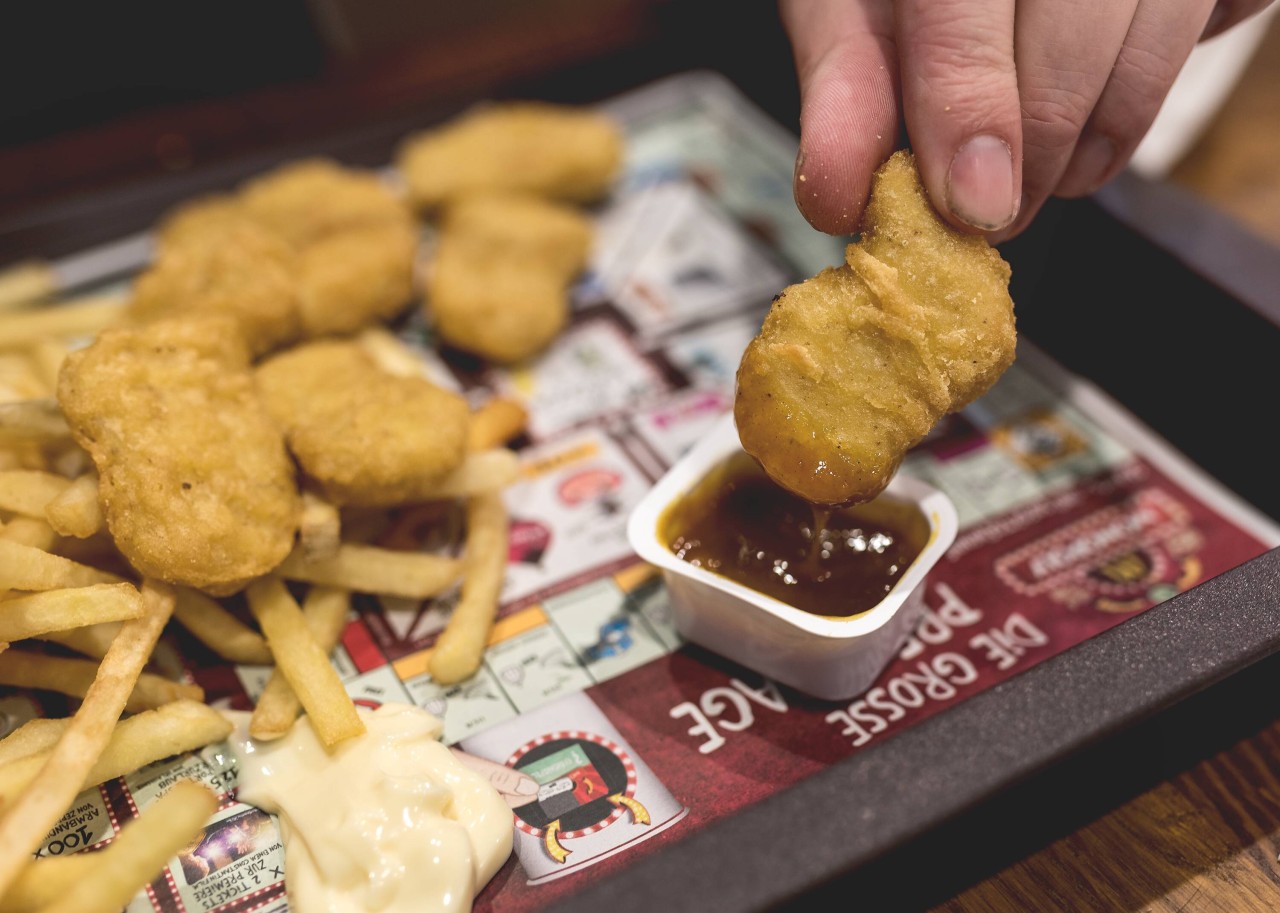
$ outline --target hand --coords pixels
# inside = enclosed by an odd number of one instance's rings
[[[1178,71],[1199,39],[1215,35],[1268,5],[1270,0],[841,0],[780,0],[781,14],[795,52],[802,97],[801,140],[794,185],[798,207],[815,228],[838,235],[857,231],[874,171],[898,145],[900,125],[904,125],[933,204],[955,227],[1001,240],[1022,231],[1050,194],[1072,198],[1090,193],[1121,170],[1151,124]]]

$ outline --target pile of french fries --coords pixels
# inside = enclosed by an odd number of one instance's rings
[[[432,655],[430,671],[441,684],[462,681],[477,670],[493,624],[507,558],[507,518],[500,491],[519,473],[516,456],[501,446],[524,430],[525,412],[516,403],[495,399],[473,413],[467,461],[439,486],[438,498],[465,502],[466,536],[461,557],[383,547],[377,538],[393,527],[388,511],[344,511],[308,491],[294,552],[271,574],[250,583],[244,594],[258,631],[205,593],[137,576],[114,548],[99,502],[97,480],[86,454],[74,443],[54,397],[58,369],[70,346],[123,319],[123,301],[101,298],[51,307],[6,308],[1,301],[0,354],[0,685],[62,693],[81,702],[69,719],[32,719],[0,741],[0,913],[35,910],[117,911],[160,873],[169,859],[199,836],[220,798],[200,783],[181,781],[99,851],[50,860],[33,858],[35,851],[81,791],[159,760],[226,739],[233,724],[204,702],[203,689],[147,668],[158,639],[171,620],[228,662],[276,666],[253,711],[249,734],[262,740],[282,737],[304,711],[324,744],[331,747],[363,731],[363,724],[328,658],[350,617],[352,591],[424,600],[461,586],[457,605]],[[421,360],[392,334],[377,328],[365,331],[360,340],[387,372],[421,372]]]

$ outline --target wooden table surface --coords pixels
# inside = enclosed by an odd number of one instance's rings
[[[950,913],[1003,913],[1058,910],[1172,913],[1259,913],[1280,909],[1280,721],[1276,720],[1225,751],[1186,770],[973,887],[936,909]],[[1264,42],[1225,107],[1199,143],[1174,171],[1171,180],[1205,197],[1280,246],[1280,19],[1275,19]]]

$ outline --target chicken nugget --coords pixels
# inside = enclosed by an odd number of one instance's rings
[[[912,156],[899,151],[876,174],[860,240],[846,249],[846,263],[784,290],[775,301],[757,338],[749,345],[738,369],[735,417],[743,446],[777,483],[815,504],[843,504],[868,500],[884,490],[909,448],[922,439],[944,414],[958,410],[986,391],[1013,361],[1016,343],[1013,304],[1007,292],[1010,268],[984,238],[955,231],[938,218],[921,187]]]
[[[623,154],[623,139],[619,127],[611,118],[591,110],[533,102],[495,104],[476,110],[442,126],[409,137],[399,149],[397,164],[408,186],[412,204],[425,210],[473,193],[489,191],[515,191],[566,201],[589,202],[604,196],[619,169]]]
[[[460,465],[466,452],[469,412],[464,399],[421,378],[395,376],[382,371],[358,342],[324,341],[306,344],[272,357],[256,369],[256,381],[269,410],[284,430],[288,445],[305,473],[319,484],[327,498],[335,503],[358,506],[389,506],[420,500],[433,483]]]
[[[59,375],[58,400],[76,440],[89,452],[100,476],[99,497],[110,533],[121,553],[143,575],[224,595],[274,568],[291,550],[301,510],[294,468],[278,428],[259,399],[248,366],[248,353],[232,318],[216,314],[161,321],[138,328],[104,331],[92,345],[67,357]]]
[[[412,301],[414,293],[414,262],[417,246],[417,231],[405,225],[384,224],[346,230],[315,241],[297,255],[297,276],[301,325],[306,337],[350,334],[372,323],[390,319],[402,311]]]
[[[286,165],[246,183],[242,188],[238,199],[247,216],[278,235],[299,250],[332,235],[353,229],[392,225],[408,228],[413,225],[413,216],[408,206],[373,172],[343,167],[326,159],[307,159]]]
[[[279,238],[247,221],[216,215],[210,219],[174,223],[178,230],[164,241],[152,266],[138,277],[133,286],[127,314],[135,321],[145,322],[162,317],[192,314],[219,313],[235,317],[253,355],[260,354],[295,340],[301,331],[294,254]]]
[[[444,342],[496,362],[518,362],[542,350],[560,331],[569,317],[568,286],[586,262],[592,238],[591,223],[575,209],[526,196],[512,195],[485,195],[463,199],[445,210],[438,246],[428,281],[428,310]]]
[[[181,244],[188,241],[216,238],[228,231],[247,224],[256,225],[236,198],[228,194],[212,194],[193,199],[176,207],[163,217],[155,231],[158,248],[162,250],[167,246]]]

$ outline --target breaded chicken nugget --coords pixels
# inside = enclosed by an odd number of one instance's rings
[[[444,125],[407,138],[396,159],[414,205],[427,210],[469,194],[487,191],[515,191],[561,200],[585,202],[603,197],[618,171],[623,157],[623,139],[618,125],[609,117],[589,110],[531,102],[498,104],[481,108]]]
[[[297,259],[297,277],[301,325],[305,337],[352,333],[371,323],[388,320],[402,311],[412,301],[414,289],[414,262],[417,246],[417,230],[404,224],[387,223],[350,229],[316,240],[299,253]]]
[[[265,361],[256,371],[257,384],[270,412],[284,430],[289,447],[306,474],[320,484],[326,496],[335,503],[362,506],[389,506],[419,500],[434,482],[462,464],[466,449],[469,414],[466,400],[421,378],[396,376],[383,372],[361,346],[351,342],[327,341],[302,345]]]
[[[133,320],[144,322],[167,316],[214,313],[235,317],[253,354],[260,354],[295,340],[300,332],[299,304],[293,252],[280,239],[246,221],[224,220],[219,216],[196,227],[196,222],[190,222],[162,244],[153,265],[134,282],[128,313]]]
[[[157,245],[160,249],[192,240],[216,238],[228,231],[247,224],[256,225],[236,197],[228,194],[214,194],[193,199],[176,207],[164,216],[156,228]]]
[[[592,239],[591,223],[575,209],[530,197],[514,195],[485,195],[463,199],[447,208],[442,222],[438,247],[428,281],[428,309],[442,338],[451,345],[497,362],[516,362],[543,349],[565,325],[569,311],[567,288],[586,261]]]
[[[814,503],[839,504],[867,500],[884,490],[908,449],[924,437],[942,415],[962,408],[989,388],[1014,360],[1016,337],[1012,302],[1007,292],[1010,268],[984,238],[957,232],[940,220],[927,200],[910,154],[900,151],[877,171],[860,241],[846,249],[846,265],[828,270],[779,294],[757,338],[749,346],[738,369],[735,417],[743,445],[777,483]]]
[[[231,592],[275,567],[291,551],[301,509],[294,469],[280,432],[256,394],[245,348],[232,319],[224,316],[194,316],[136,328],[104,331],[92,345],[69,356],[59,374],[58,399],[76,440],[90,453],[100,476],[100,499],[109,530],[119,550],[141,574],[220,595]]]
[[[373,172],[344,167],[325,159],[308,159],[286,165],[248,182],[242,187],[238,199],[249,217],[277,234],[299,250],[329,236],[349,230],[389,225],[408,227],[414,225],[411,210]]]

